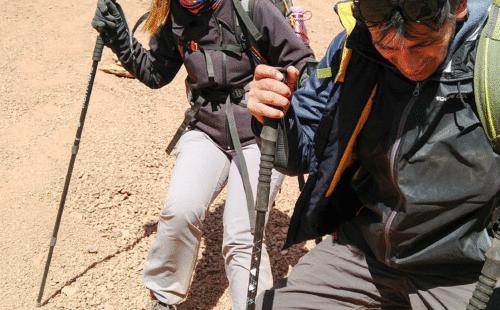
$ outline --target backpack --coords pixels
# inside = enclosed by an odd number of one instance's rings
[[[479,39],[474,70],[474,86],[476,106],[481,122],[492,147],[496,153],[500,153],[500,78],[498,62],[500,58],[500,0],[494,0],[491,7],[486,25],[482,29]]]
[[[237,36],[244,49],[249,48],[252,55],[254,62],[258,64],[267,62],[264,56],[262,56],[261,49],[262,51],[261,45],[264,39],[253,22],[252,20],[253,16],[253,0],[232,0],[234,5],[237,17],[236,28],[236,33],[241,35]],[[290,9],[293,5],[291,0],[268,0],[276,6],[283,16],[292,27],[296,23],[292,16]]]
[[[230,51],[237,52],[247,51],[251,54],[254,66],[261,63],[267,63],[267,62],[262,52],[263,37],[258,30],[252,20],[253,17],[252,10],[254,4],[254,0],[232,0],[236,14],[236,27],[235,31],[239,46],[229,45],[223,47]],[[292,27],[294,26],[295,22],[290,10],[293,5],[292,0],[268,0],[276,6],[283,16]],[[196,42],[188,41],[183,38],[175,37],[176,43],[180,49],[185,48],[193,50],[198,50],[200,47]],[[149,17],[149,12],[147,12],[139,18],[132,30],[132,35],[133,35],[141,23]],[[220,49],[220,47],[212,46],[200,46],[205,49]],[[210,67],[210,63],[207,63],[209,74],[214,72]]]

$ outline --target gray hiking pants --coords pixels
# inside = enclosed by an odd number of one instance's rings
[[[235,151],[223,151],[205,134],[194,129],[183,134],[176,149],[176,160],[170,180],[167,198],[159,219],[156,238],[150,248],[146,258],[143,273],[143,284],[151,290],[157,299],[168,304],[176,304],[182,301],[187,295],[197,258],[199,244],[202,236],[203,222],[210,205],[227,183],[227,193],[223,217],[223,237],[222,254],[224,258],[226,274],[229,281],[232,310],[245,310],[249,279],[250,258],[253,246],[253,236],[250,231],[250,224],[246,198],[239,166]],[[247,164],[254,201],[256,196],[260,158],[260,151],[256,144],[243,147],[243,153]],[[265,246],[262,255],[259,278],[259,292],[271,287],[273,283],[269,258]],[[270,201],[273,201],[285,176],[274,170],[272,178]]]
[[[462,268],[458,267],[455,274],[438,276],[402,272],[389,267],[375,259],[375,258],[349,243],[340,229],[336,241],[330,235],[299,260],[287,278],[280,280],[274,288],[259,295],[256,302],[256,310],[285,309],[289,310],[306,309],[324,310],[341,309],[375,309],[414,310],[435,309],[465,310],[474,290],[479,277],[478,268],[469,271],[466,265]],[[500,309],[498,284],[486,309]]]

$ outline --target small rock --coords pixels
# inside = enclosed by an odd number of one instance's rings
[[[76,294],[78,290],[78,288],[72,287],[65,287],[62,289],[62,293],[63,293],[69,297],[70,297]]]
[[[92,246],[88,246],[87,248],[87,252],[90,253],[98,253],[98,247],[96,246],[90,245]]]

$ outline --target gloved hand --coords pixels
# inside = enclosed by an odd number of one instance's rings
[[[113,41],[125,28],[125,23],[116,4],[110,0],[98,0],[97,4],[97,8],[91,24],[100,34],[103,39],[107,42]]]

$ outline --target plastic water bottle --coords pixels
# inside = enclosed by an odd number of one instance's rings
[[[291,16],[294,19],[291,23],[297,37],[300,39],[307,45],[309,44],[309,39],[307,35],[307,31],[304,22],[312,17],[312,14],[310,11],[305,11],[303,7],[301,6],[293,6],[290,8]],[[311,14],[308,18],[305,17],[306,13],[307,13]]]

